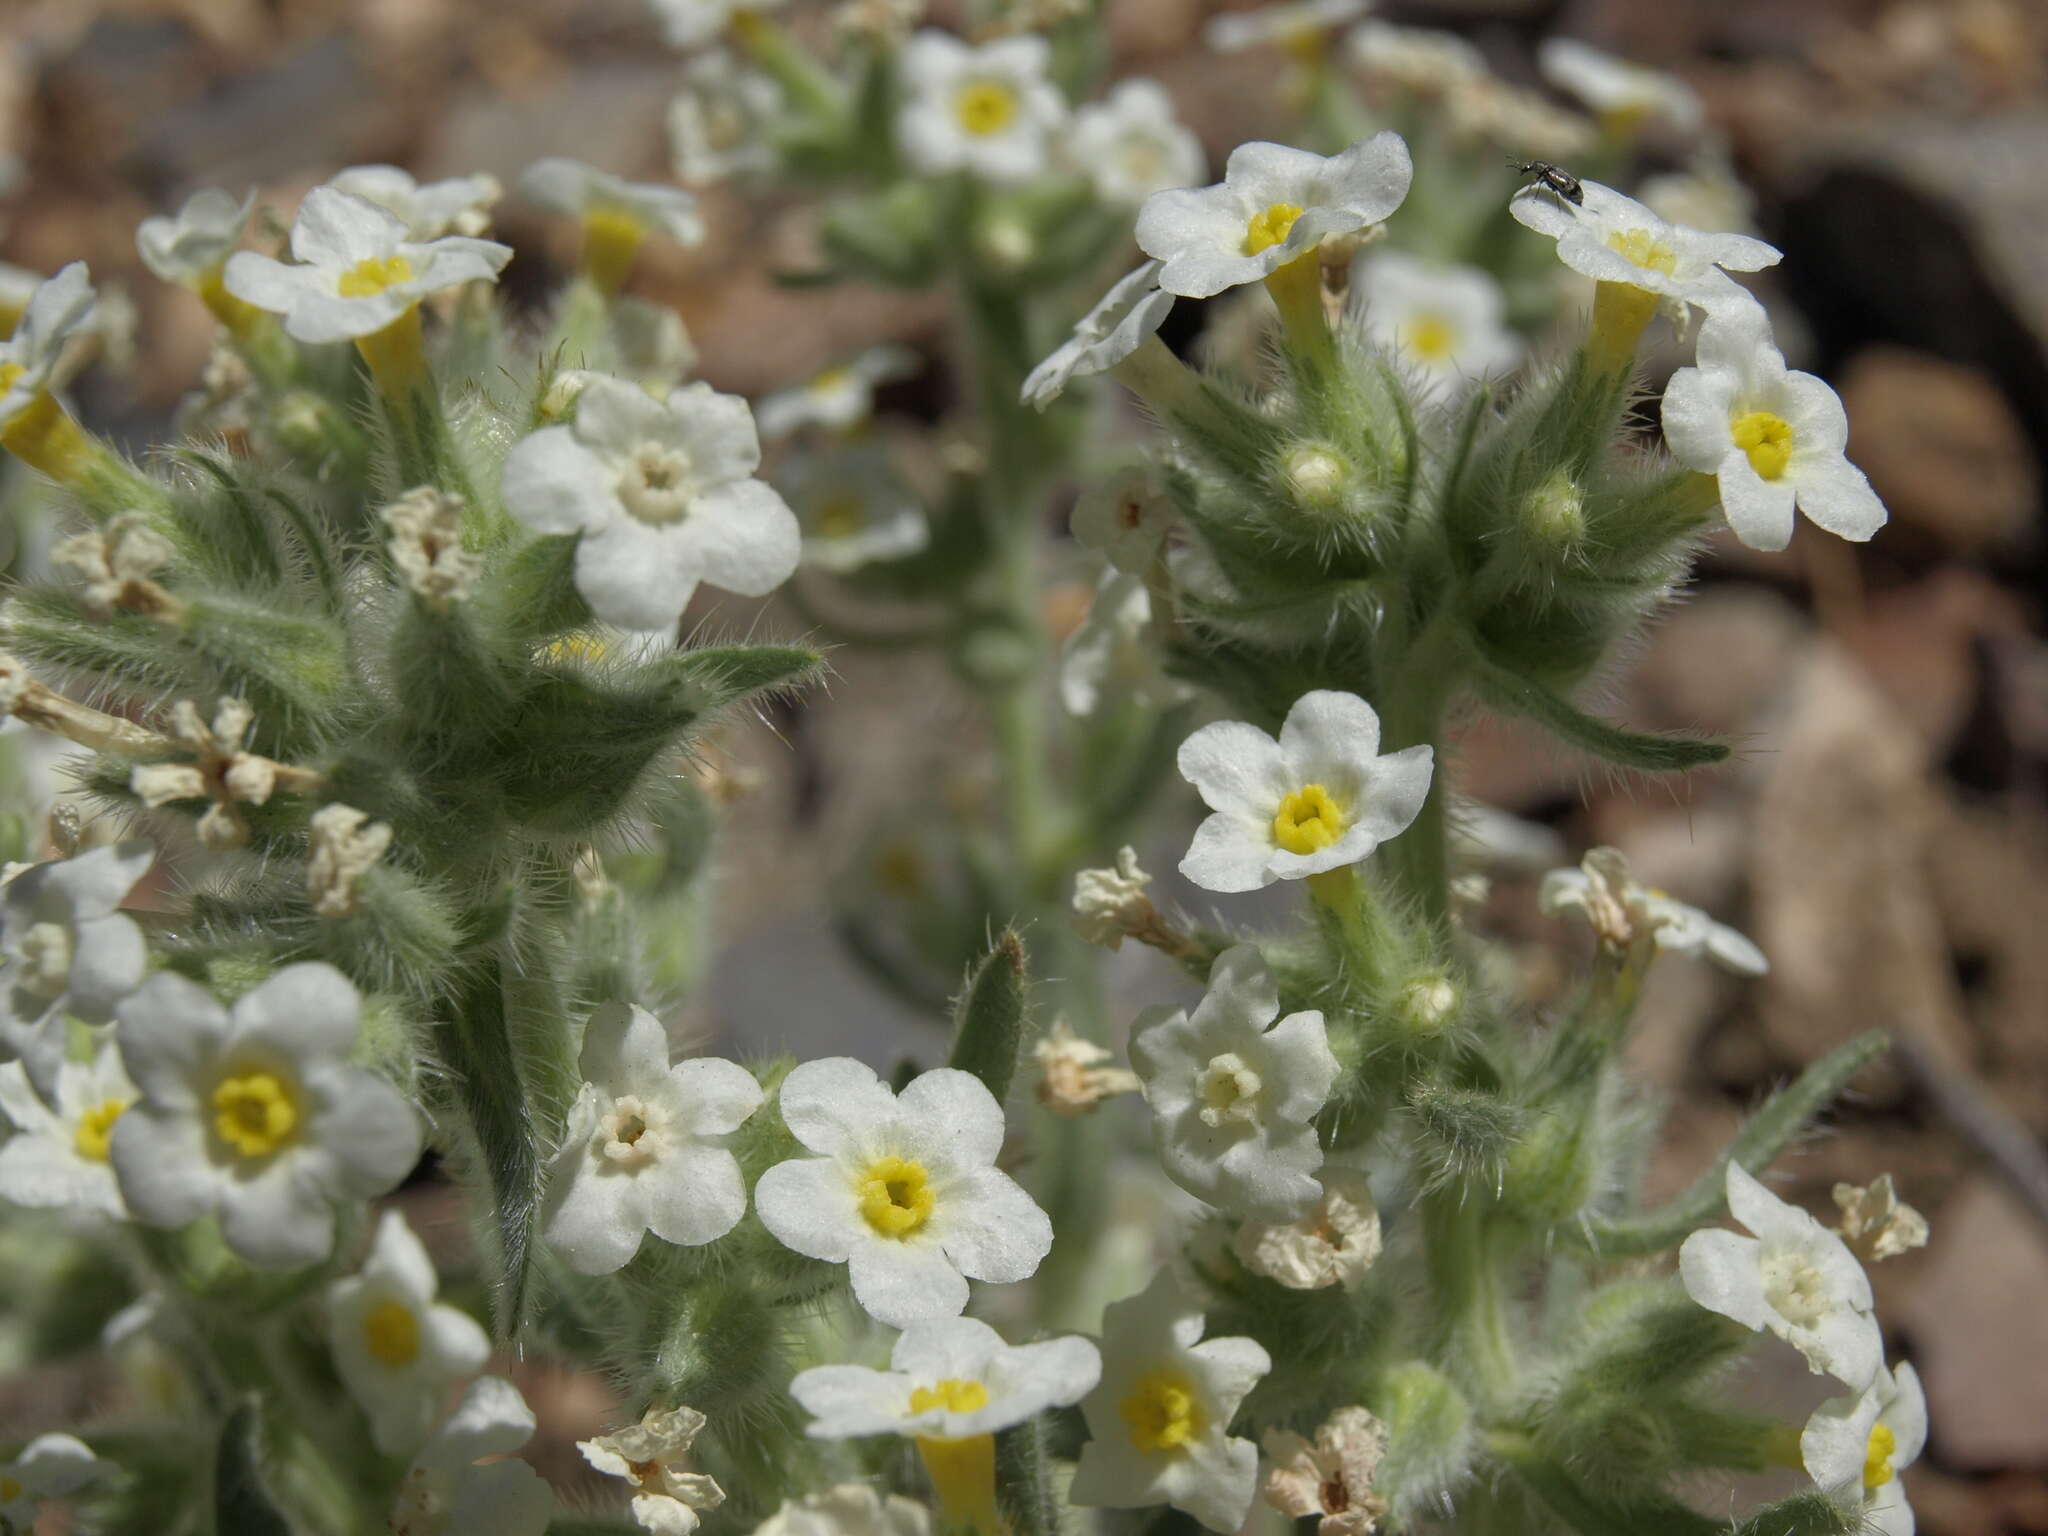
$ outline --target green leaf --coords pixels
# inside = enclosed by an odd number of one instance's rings
[[[947,1065],[973,1074],[983,1082],[999,1103],[1007,1098],[1019,1055],[1028,1003],[1025,947],[1015,930],[1005,929],[987,955],[975,966],[954,1006],[954,1041]]]
[[[275,1504],[261,1477],[263,1430],[260,1401],[252,1396],[232,1412],[222,1429],[216,1457],[214,1498],[217,1536],[293,1536],[292,1526]]]
[[[1475,683],[1484,698],[1502,712],[1531,719],[1579,750],[1613,764],[1645,772],[1680,772],[1725,761],[1730,752],[1726,745],[1680,736],[1631,732],[1586,714],[1544,686],[1495,663],[1475,651],[1471,653]]]
[[[705,693],[698,706],[707,712],[763,690],[796,686],[811,679],[823,663],[819,652],[803,646],[743,645],[693,650],[662,663],[674,676],[692,681]]]

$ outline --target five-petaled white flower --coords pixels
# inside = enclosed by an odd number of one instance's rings
[[[1102,1365],[1097,1347],[1085,1338],[1070,1336],[1009,1347],[992,1327],[973,1318],[949,1317],[914,1323],[896,1339],[887,1372],[854,1365],[826,1365],[799,1373],[789,1391],[813,1418],[806,1432],[817,1439],[893,1434],[922,1439],[961,1440],[1009,1428],[1049,1408],[1073,1405],[1096,1386]]]
[[[542,428],[515,446],[505,462],[503,486],[507,507],[523,524],[542,534],[582,534],[575,556],[576,586],[599,619],[624,629],[659,630],[674,625],[701,580],[747,596],[763,596],[789,577],[798,562],[801,535],[794,515],[773,488],[753,477],[761,459],[758,438],[746,402],[699,381],[676,390],[664,402],[623,381],[602,377],[588,381],[577,400],[574,424]]]
[[[328,180],[327,186],[383,207],[405,223],[410,240],[425,241],[449,235],[480,237],[491,227],[493,208],[504,193],[498,178],[482,173],[421,183],[403,169],[386,163],[348,167]]]
[[[614,1002],[599,1008],[587,1026],[578,1065],[584,1081],[570,1110],[562,1145],[554,1160],[542,1226],[545,1237],[577,1271],[590,1274],[611,1273],[630,1261],[648,1231],[665,1242],[692,1247],[713,1241],[733,1229],[745,1212],[746,1190],[738,1163],[724,1141],[760,1106],[764,1095],[754,1076],[734,1061],[696,1057],[670,1065],[668,1037],[659,1020],[645,1009]]]
[[[554,1508],[553,1490],[530,1464],[509,1454],[532,1439],[537,1418],[510,1379],[484,1376],[471,1384],[456,1409],[420,1450],[401,1483],[389,1523],[391,1536],[465,1536],[482,1531],[494,1536],[544,1536]]]
[[[16,1530],[34,1530],[38,1508],[44,1499],[60,1498],[79,1491],[107,1470],[86,1444],[68,1433],[46,1433],[31,1440],[14,1460],[0,1465],[0,1519]]]
[[[287,966],[224,1009],[204,988],[176,973],[158,972],[116,1008],[121,1054],[142,1095],[114,1124],[111,1153],[121,1192],[137,1221],[173,1228],[213,1213],[230,1248],[254,1265],[281,1269],[319,1262],[332,1251],[335,1202],[372,1198],[396,1186],[418,1159],[421,1136],[416,1112],[388,1081],[345,1062],[358,1036],[360,998],[343,974],[320,962]]]
[[[651,5],[669,45],[678,49],[691,49],[702,46],[720,36],[737,16],[779,7],[784,0],[651,0]]]
[[[369,337],[400,320],[427,295],[472,281],[493,281],[513,254],[507,245],[463,236],[447,236],[427,241],[414,240],[404,219],[377,204],[326,185],[312,189],[301,205],[290,235],[291,264],[253,251],[237,251],[227,262],[224,281],[230,293],[255,307],[281,315],[288,334],[310,345]]]
[[[0,1061],[19,1059],[37,1091],[50,1099],[65,1052],[67,1013],[95,1025],[110,1021],[116,1004],[142,981],[148,959],[140,927],[118,909],[155,860],[154,849],[146,842],[132,841],[91,850],[68,860],[34,865],[0,888]]]
[[[924,549],[929,543],[930,527],[922,501],[896,472],[885,448],[864,439],[809,452],[786,459],[775,480],[794,510],[802,531],[802,564],[842,575],[874,562],[900,559]]]
[[[0,1112],[15,1132],[0,1148],[0,1198],[28,1208],[65,1208],[94,1212],[119,1219],[128,1217],[108,1158],[112,1127],[138,1095],[111,1040],[101,1045],[90,1065],[66,1060],[58,1066],[48,1103],[34,1092],[19,1064],[0,1065]]]
[[[1696,135],[1704,123],[1704,110],[1698,95],[1683,81],[1670,74],[1640,66],[1569,38],[1552,36],[1540,45],[1537,58],[1539,69],[1548,83],[1575,97],[1598,115],[1605,130],[1617,136],[1631,136],[1646,123],[1657,122],[1676,136]]]
[[[63,387],[66,369],[60,368],[69,340],[92,323],[97,299],[85,262],[71,262],[37,285],[29,296],[10,335],[0,342],[0,429],[6,426],[51,390]]]
[[[1600,183],[1581,180],[1583,203],[1574,206],[1538,182],[1520,190],[1511,201],[1510,214],[1527,228],[1556,240],[1558,258],[1569,268],[1597,281],[1639,289],[1659,297],[1694,305],[1708,312],[1754,303],[1727,272],[1758,270],[1778,263],[1782,253],[1761,240],[1738,234],[1705,232],[1666,221],[1646,206]]]
[[[1250,1510],[1256,1489],[1258,1452],[1251,1440],[1229,1437],[1229,1425],[1246,1393],[1272,1368],[1268,1352],[1253,1339],[1237,1337],[1202,1340],[1205,1318],[1164,1270],[1143,1292],[1106,1308],[1103,1326],[1102,1382],[1080,1405],[1092,1437],[1083,1449],[1069,1493],[1077,1505],[1123,1508],[1168,1503],[1218,1532],[1237,1532]]]
[[[229,257],[237,250],[255,203],[253,191],[239,201],[222,188],[204,188],[188,197],[175,215],[143,219],[137,230],[137,248],[144,265],[162,281],[195,287],[216,280]]]
[[[1539,909],[1550,916],[1572,908],[1581,911],[1601,943],[1621,954],[1640,954],[1647,946],[1708,960],[1732,974],[1755,977],[1768,972],[1768,959],[1752,941],[1733,928],[1717,922],[1700,909],[1636,884],[1620,851],[1603,846],[1589,851],[1577,869],[1554,869],[1545,874],[1538,893]]]
[[[639,1423],[577,1445],[588,1463],[602,1473],[626,1480],[636,1491],[631,1500],[632,1515],[641,1526],[657,1536],[691,1536],[701,1521],[699,1511],[714,1509],[723,1502],[724,1492],[711,1476],[684,1470],[682,1464],[690,1447],[707,1422],[703,1415],[685,1405],[666,1410],[650,1409]]]
[[[1754,549],[1785,549],[1794,529],[1795,507],[1819,526],[1848,540],[1868,541],[1887,520],[1887,511],[1862,472],[1845,459],[1849,423],[1838,395],[1815,375],[1789,369],[1771,339],[1768,319],[1760,305],[1747,301],[1710,312],[1697,341],[1697,366],[1677,370],[1666,387],[1662,407],[1663,431],[1675,457],[1687,467],[1716,476],[1724,512],[1737,538]]]
[[[1135,466],[1120,470],[1108,480],[1085,489],[1077,499],[1070,520],[1071,533],[1080,544],[1103,555],[1114,569],[1142,577],[1149,575],[1161,555],[1175,518],[1172,503],[1157,490],[1148,469]]]
[[[774,170],[781,158],[770,132],[782,109],[783,91],[771,77],[718,49],[692,58],[683,68],[681,89],[668,108],[667,125],[674,173],[680,182],[703,184]]]
[[[1824,1492],[1855,1502],[1861,1521],[1858,1530],[1869,1536],[1915,1536],[1915,1519],[1898,1474],[1917,1459],[1924,1448],[1927,1431],[1926,1402],[1914,1367],[1903,1363],[1893,1371],[1880,1366],[1868,1387],[1861,1392],[1832,1398],[1812,1414],[1800,1438],[1800,1453],[1807,1472]]]
[[[1067,711],[1081,717],[1093,714],[1108,699],[1130,699],[1149,709],[1168,709],[1192,696],[1189,686],[1166,673],[1164,647],[1153,619],[1150,596],[1142,577],[1112,569],[1104,574],[1087,615],[1064,644],[1059,671],[1060,694]]]
[[[897,1494],[882,1495],[868,1483],[843,1483],[796,1500],[786,1500],[773,1516],[756,1528],[752,1536],[930,1536],[931,1517],[923,1505]]]
[[[1032,370],[1022,385],[1021,399],[1042,411],[1058,398],[1073,377],[1102,373],[1122,362],[1160,328],[1175,299],[1158,286],[1159,261],[1147,261],[1117,281],[1098,304],[1076,324],[1073,334]]]
[[[1318,1011],[1302,1011],[1280,1020],[1278,983],[1255,946],[1239,944],[1214,961],[1206,994],[1192,1013],[1160,1006],[1149,1009],[1134,1023],[1129,1051],[1153,1119],[1154,1141],[1167,1174],[1181,1187],[1221,1209],[1270,1221],[1292,1221],[1316,1202],[1323,1192],[1314,1175],[1324,1157],[1312,1121],[1325,1102],[1339,1070]]]
[[[1135,230],[1138,246],[1163,263],[1156,280],[1163,290],[1186,297],[1204,298],[1263,278],[1314,249],[1327,237],[1355,232],[1385,221],[1405,200],[1413,173],[1408,148],[1399,135],[1385,130],[1331,158],[1263,141],[1240,144],[1229,156],[1222,184],[1157,192],[1140,209]]]
[[[595,233],[630,228],[635,242],[645,233],[660,232],[682,245],[698,245],[705,235],[695,196],[686,190],[655,183],[636,183],[568,157],[546,157],[529,165],[518,178],[520,194],[538,206],[561,215],[580,219]]]
[[[875,390],[881,385],[914,375],[919,367],[919,356],[908,348],[891,344],[880,344],[866,348],[848,360],[826,368],[798,385],[772,392],[760,400],[754,411],[762,438],[773,441],[786,437],[806,426],[816,426],[836,432],[847,433],[866,423],[873,413]]]
[[[1209,724],[1188,737],[1178,752],[1178,769],[1214,812],[1197,831],[1179,869],[1197,885],[1215,892],[1248,891],[1356,863],[1411,824],[1426,800],[1433,768],[1433,749],[1426,744],[1379,756],[1380,721],[1366,701],[1347,693],[1319,689],[1303,695],[1288,712],[1277,741],[1249,722],[1226,721]]]
[[[1340,1284],[1347,1290],[1356,1289],[1381,1253],[1383,1244],[1381,1224],[1367,1177],[1361,1169],[1326,1165],[1318,1175],[1321,1197],[1302,1215],[1289,1223],[1244,1222],[1233,1238],[1233,1252],[1247,1269],[1292,1290],[1312,1290]]]
[[[994,1166],[1006,1130],[1001,1106],[976,1076],[944,1067],[920,1074],[897,1095],[856,1059],[841,1057],[805,1062],[790,1072],[779,1090],[781,1113],[794,1138],[818,1156],[788,1160],[766,1170],[754,1189],[758,1215],[770,1232],[797,1253],[848,1266],[854,1297],[870,1315],[894,1327],[959,1314],[968,1298],[968,1277],[1004,1284],[1031,1276],[1052,1246],[1051,1222],[1018,1184]]]
[[[1027,33],[976,46],[943,32],[925,28],[912,37],[899,56],[905,96],[896,121],[897,140],[912,167],[930,176],[961,170],[998,184],[1028,181],[1046,168],[1050,137],[1064,122],[1067,110],[1063,97],[1047,77],[1051,49],[1043,37]]]
[[[1726,1171],[1726,1195],[1732,1215],[1755,1236],[1746,1237],[1715,1227],[1690,1234],[1680,1250],[1680,1274],[1688,1294],[1701,1305],[1755,1330],[1768,1330],[1799,1348],[1814,1373],[1828,1373],[1858,1393],[1869,1385],[1882,1365],[1882,1340],[1868,1278],[1844,1242],[1807,1213],[1777,1198],[1732,1159]]]
[[[1369,18],[1351,30],[1346,39],[1346,49],[1352,63],[1369,82],[1425,97],[1455,100],[1496,84],[1483,54],[1463,37],[1443,30],[1402,26]]]
[[[1195,184],[1204,174],[1206,162],[1198,137],[1177,118],[1171,96],[1158,82],[1141,76],[1120,80],[1101,102],[1079,107],[1061,148],[1064,161],[1089,178],[1099,199],[1113,207],[1138,207],[1155,192]]]
[[[435,1302],[439,1282],[427,1252],[398,1210],[386,1210],[380,1218],[369,1254],[357,1274],[334,1282],[327,1290],[328,1334],[332,1356],[345,1387],[367,1416],[376,1447],[388,1456],[418,1451],[440,1416],[447,1387],[481,1370],[490,1353],[490,1339],[480,1324],[461,1309]]]
[[[1227,11],[1211,19],[1204,30],[1204,41],[1218,52],[1238,52],[1271,43],[1299,56],[1320,47],[1330,32],[1366,14],[1373,0],[1284,0],[1280,3],[1245,11]]]
[[[1503,322],[1504,296],[1498,282],[1479,268],[1430,264],[1400,252],[1374,250],[1359,260],[1352,287],[1362,304],[1366,335],[1419,372],[1425,385],[1435,391],[1451,391],[1473,380],[1510,369],[1522,356],[1522,342]]]
[[[1266,1502],[1281,1513],[1296,1518],[1319,1516],[1318,1536],[1371,1536],[1388,1507],[1385,1500],[1373,1492],[1373,1479],[1386,1448],[1386,1427],[1363,1407],[1349,1406],[1337,1410],[1318,1428],[1313,1442],[1289,1430],[1268,1430],[1262,1443],[1272,1465],[1261,1491]]]

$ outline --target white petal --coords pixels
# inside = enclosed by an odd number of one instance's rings
[[[895,1432],[908,1413],[908,1399],[914,1384],[907,1376],[851,1365],[825,1365],[801,1372],[789,1383],[789,1393],[814,1420],[806,1432],[816,1438],[848,1438]],[[918,1372],[923,1379],[936,1380],[940,1377]],[[918,1325],[906,1337],[929,1324]]]
[[[505,460],[502,487],[507,510],[524,525],[541,534],[566,534],[589,528],[601,528],[623,514],[614,493],[615,479],[603,463],[579,442],[571,428],[559,426],[540,429],[515,445]]]
[[[1284,796],[1298,786],[1287,783],[1288,765],[1277,742],[1255,726],[1240,721],[1219,721],[1198,729],[1183,742],[1177,754],[1177,768],[1213,810],[1271,818]]]
[[[202,1065],[217,1056],[228,1029],[228,1015],[208,991],[186,977],[160,970],[117,1006],[117,1037],[128,1072],[153,1106],[165,1110],[195,1105],[197,1090],[193,1083]]]
[[[1053,1235],[1049,1218],[1017,1183],[999,1170],[983,1167],[945,1183],[935,1191],[938,1198],[928,1229],[950,1263],[970,1277],[994,1283],[1010,1283],[1030,1277],[1050,1250]]]
[[[580,1274],[612,1274],[630,1261],[641,1245],[647,1226],[642,1185],[634,1176],[576,1150],[557,1160],[542,1217],[543,1236]]]
[[[213,1208],[223,1186],[223,1175],[208,1161],[205,1133],[199,1122],[187,1115],[161,1112],[146,1102],[129,1107],[116,1122],[111,1137],[110,1155],[124,1201],[137,1221],[153,1226],[170,1228],[184,1226]]]
[[[322,1261],[333,1251],[334,1215],[319,1159],[286,1152],[257,1178],[228,1182],[220,1187],[217,1209],[224,1239],[234,1252],[255,1267],[288,1270]],[[117,1132],[134,1113],[131,1109],[117,1124]]]
[[[314,1057],[343,1058],[354,1045],[360,1030],[360,997],[352,983],[336,968],[316,961],[289,965],[241,997],[230,1012],[229,1048],[245,1043],[269,1045],[293,1061]]]
[[[690,1134],[697,1136],[727,1134],[739,1128],[764,1102],[765,1094],[754,1075],[736,1062],[717,1058],[692,1058],[676,1064],[669,1072],[671,1102],[687,1117]]]
[[[147,948],[139,927],[128,917],[119,914],[82,920],[74,930],[75,946],[66,992],[66,1008],[88,1023],[97,1024],[108,1022],[117,1003],[137,987],[147,967]]]
[[[1794,527],[1795,489],[1789,480],[1767,482],[1757,475],[1744,451],[1731,447],[1717,471],[1724,516],[1740,541],[1752,549],[1768,551],[1782,550],[1789,544]]]
[[[328,268],[351,269],[365,260],[391,255],[406,237],[405,225],[395,215],[371,202],[325,185],[311,189],[301,204],[291,232],[291,252],[298,261]]]
[[[792,1159],[769,1168],[756,1182],[754,1197],[757,1214],[770,1233],[795,1252],[828,1262],[846,1262],[857,1244],[872,1237],[872,1231],[859,1213],[855,1193],[847,1174],[830,1158]]]
[[[952,1168],[992,1165],[1001,1148],[1005,1132],[1004,1112],[986,1086],[973,1074],[953,1068],[937,1068],[918,1075],[897,1097],[895,1107],[905,1135],[907,1153],[921,1157],[932,1153]]]
[[[875,1127],[896,1119],[897,1098],[866,1065],[850,1057],[830,1057],[802,1063],[785,1076],[779,1092],[780,1111],[793,1136],[812,1151],[831,1154],[859,1147]]]
[[[982,1380],[991,1364],[1006,1348],[1000,1333],[980,1320],[962,1317],[932,1320],[903,1331],[891,1350],[891,1370],[925,1384],[944,1379]]]
[[[746,1187],[737,1161],[729,1151],[701,1144],[688,1143],[669,1149],[656,1166],[641,1173],[648,1228],[665,1241],[684,1246],[696,1246],[717,1240],[736,1227],[746,1208]]]
[[[924,1319],[959,1315],[965,1305],[970,1286],[937,1242],[884,1238],[870,1235],[869,1240],[855,1243],[849,1256],[849,1277],[856,1301],[876,1320],[902,1329]]]
[[[1798,507],[1816,525],[1843,538],[1859,542],[1868,541],[1888,520],[1887,510],[1862,472],[1839,457],[1818,464],[1795,467]]]
[[[1262,821],[1235,811],[1219,811],[1206,818],[1198,828],[1178,868],[1187,879],[1203,889],[1220,893],[1246,892],[1263,888],[1277,878],[1269,866],[1275,850],[1270,837],[1270,815]]]
[[[320,1064],[309,1067],[301,1080],[309,1095],[321,1106],[320,1136],[334,1159],[338,1193],[364,1200],[388,1192],[410,1173],[420,1157],[421,1129],[417,1111],[385,1078],[363,1069]]]
[[[604,1004],[593,1013],[587,1025],[577,1067],[585,1083],[595,1084],[611,1097],[644,1092],[669,1075],[669,1043],[665,1029],[653,1014],[642,1008],[615,1001]]]
[[[1689,1235],[1680,1250],[1680,1276],[1687,1292],[1700,1306],[1728,1317],[1752,1329],[1763,1329],[1778,1317],[1765,1298],[1760,1267],[1762,1247],[1757,1240],[1720,1229],[1705,1229]]]
[[[675,624],[692,596],[700,573],[677,524],[658,528],[623,515],[603,527],[585,532],[577,545],[574,576],[578,590],[599,619],[620,628],[639,631],[666,630]]]
[[[801,554],[801,529],[794,513],[775,489],[761,480],[745,479],[718,485],[694,498],[679,531],[700,579],[725,590],[747,596],[762,596],[776,589],[794,573]]]
[[[1326,777],[1337,767],[1372,758],[1378,751],[1381,725],[1373,708],[1357,695],[1331,690],[1316,690],[1303,694],[1290,709],[1277,741],[1290,771],[1307,782]]]
[[[1666,385],[1661,408],[1663,432],[1674,456],[1692,470],[1711,473],[1718,470],[1732,447],[1730,413],[1734,377],[1695,367],[1678,369]]]
[[[1426,801],[1433,774],[1433,747],[1421,744],[1373,760],[1364,770],[1364,803],[1356,809],[1357,819],[1346,835],[1358,830],[1366,830],[1375,844],[1398,835],[1412,824]]]

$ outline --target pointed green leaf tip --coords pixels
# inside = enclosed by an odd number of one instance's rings
[[[1503,712],[1529,718],[1578,749],[1615,765],[1646,772],[1679,772],[1723,762],[1730,754],[1724,744],[1680,736],[1637,733],[1624,730],[1583,712],[1541,684],[1482,658],[1476,658],[1478,687],[1488,702]]]
[[[820,653],[802,646],[744,645],[693,650],[676,658],[674,665],[708,692],[704,705],[706,711],[767,689],[797,686],[811,679],[823,664]]]
[[[948,1065],[977,1076],[1000,1103],[1006,1098],[1017,1066],[1027,1008],[1027,970],[1025,949],[1016,931],[1006,928],[987,955],[972,969],[966,986],[954,1005],[955,1037]]]
[[[260,1401],[252,1395],[232,1413],[222,1427],[215,1463],[215,1498],[216,1528],[220,1533],[234,1532],[241,1536],[292,1536],[292,1528],[271,1497],[261,1478],[263,1428]]]

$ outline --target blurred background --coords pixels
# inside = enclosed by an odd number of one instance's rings
[[[2048,5],[2038,0],[1450,0],[1376,7],[1385,20],[1459,31],[1508,79],[1533,85],[1535,45],[1563,34],[1679,75],[1700,92],[1784,264],[1760,283],[1791,361],[1836,385],[1852,420],[1850,452],[1890,507],[1892,524],[1869,546],[1801,534],[1782,556],[1718,544],[1692,589],[1600,702],[1636,728],[1701,730],[1740,744],[1733,762],[1671,788],[1613,780],[1511,726],[1465,732],[1453,749],[1466,793],[1554,831],[1561,863],[1599,842],[1621,846],[1643,878],[1744,928],[1773,958],[1772,974],[1753,985],[1675,961],[1657,968],[1635,1062],[1672,1111],[1653,1196],[1685,1184],[1770,1083],[1853,1033],[1882,1024],[1909,1043],[1788,1167],[1787,1194],[1825,1212],[1832,1183],[1889,1170],[1934,1226],[1930,1246],[1878,1268],[1879,1308],[1928,1385],[1934,1436],[1909,1485],[1922,1530],[1950,1536],[2048,1531],[2048,1190],[2016,1188],[2048,1135],[2048,556],[2041,495],[2048,426]],[[135,306],[131,365],[93,371],[81,391],[87,419],[137,445],[158,439],[206,363],[213,320],[188,293],[150,281],[135,258],[134,226],[201,186],[253,187],[286,216],[302,191],[349,163],[395,162],[425,179],[487,170],[508,184],[539,155],[570,154],[631,178],[670,179],[664,117],[679,71],[639,0],[0,0],[0,260],[43,273],[78,257]],[[976,712],[936,660],[843,653],[834,683],[719,743],[704,771],[734,817],[715,911],[720,956],[692,1007],[692,1028],[746,1047],[931,1053],[931,1026],[866,981],[835,942],[829,871],[859,857],[906,784],[955,782],[975,751]],[[882,415],[914,435],[952,396],[939,296],[776,285],[814,246],[806,209],[712,188],[703,246],[649,245],[633,287],[680,309],[715,386],[755,396],[885,338],[925,353],[923,372],[883,393]],[[1270,50],[1218,55],[1203,46],[1204,0],[1109,0],[1117,72],[1161,79],[1217,166],[1234,143],[1288,132]],[[1503,940],[1534,998],[1565,986],[1573,934],[1535,915],[1534,875],[1497,880],[1477,921]],[[564,277],[574,230],[507,199],[497,229],[519,252],[503,283],[511,303],[530,302]],[[723,600],[694,615],[709,632],[802,633],[800,615]],[[1118,956],[1115,985],[1132,1010],[1179,984],[1150,953]],[[607,1410],[598,1388],[563,1381],[543,1420],[574,1435]],[[1191,795],[1155,828],[1146,867],[1170,871],[1194,819]],[[0,1418],[48,1420],[51,1382],[14,1381]],[[1049,600],[1078,621],[1090,586],[1078,570]]]

